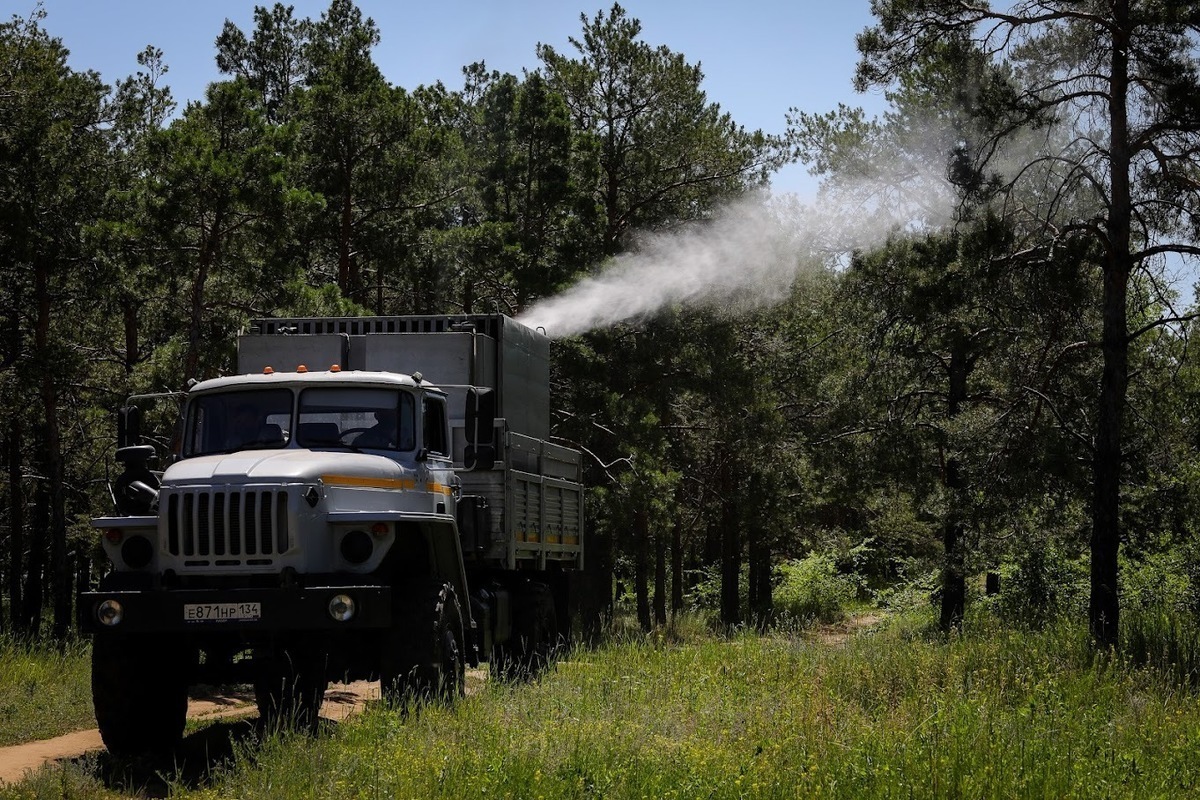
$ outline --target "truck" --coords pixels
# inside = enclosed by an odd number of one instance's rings
[[[110,565],[98,584],[78,596],[79,627],[92,635],[92,695],[100,735],[113,755],[133,755],[174,746],[182,737],[190,686],[252,684],[261,718],[313,726],[330,680],[380,680],[383,699],[400,704],[460,696],[466,668],[487,661],[493,677],[514,678],[535,673],[572,634],[593,625],[599,612],[595,578],[585,565],[582,454],[550,437],[549,339],[505,315],[475,315],[257,319],[237,338],[237,374],[192,383],[185,392],[164,468],[156,469],[157,448],[142,436],[144,398],[134,398],[118,412],[116,459],[123,469],[112,485],[115,513],[93,520]]]

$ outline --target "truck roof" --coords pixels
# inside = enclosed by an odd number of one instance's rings
[[[254,387],[289,384],[312,385],[386,385],[413,388],[437,389],[432,384],[415,380],[412,376],[391,372],[356,370],[324,370],[320,371],[269,372],[234,375],[205,380],[192,386],[189,393],[244,387]]]

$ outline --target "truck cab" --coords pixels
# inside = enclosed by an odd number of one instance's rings
[[[187,576],[220,575],[228,577],[291,570],[297,576],[348,574],[363,575],[376,572],[395,544],[401,522],[419,522],[446,527],[446,543],[430,573],[453,583],[465,598],[460,553],[451,544],[460,481],[451,463],[445,392],[410,376],[330,370],[306,371],[220,378],[194,385],[186,402],[178,459],[165,471],[159,490],[157,517],[165,521],[165,549],[155,549],[151,572],[186,582]],[[121,552],[109,549],[114,565],[122,565]]]

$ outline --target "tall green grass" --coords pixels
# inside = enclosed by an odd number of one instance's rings
[[[910,626],[832,647],[795,640],[751,635],[678,644],[624,643],[572,657],[532,687],[492,686],[452,708],[431,708],[408,720],[380,706],[325,739],[278,737],[242,754],[200,797],[622,798],[765,797],[1175,797],[1200,790],[1200,700],[1162,675],[1116,658],[1096,659],[1083,631],[1064,625],[1042,633],[1013,633],[984,620],[964,635],[944,642]]]
[[[988,613],[971,617],[963,634],[947,638],[935,634],[931,616],[898,618],[881,631],[835,646],[800,637],[746,635],[713,638],[697,626],[682,626],[670,636],[628,636],[596,651],[578,651],[532,685],[491,684],[452,707],[432,706],[408,716],[380,704],[316,737],[280,734],[240,745],[200,781],[167,781],[171,796],[186,798],[786,798],[805,797],[886,798],[1146,798],[1200,795],[1200,695],[1174,671],[1125,655],[1096,655],[1082,626],[1053,623],[1041,632],[1005,629]],[[61,767],[0,793],[3,797],[109,797],[112,790],[76,767]]]
[[[0,641],[0,746],[4,746],[51,737],[76,730],[90,728],[95,725],[91,701],[89,647],[85,642],[75,641],[62,646],[49,643],[26,643],[3,637]]]

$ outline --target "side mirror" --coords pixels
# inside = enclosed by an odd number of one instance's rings
[[[140,408],[136,406],[126,406],[119,409],[117,413],[117,448],[124,448],[141,444],[141,425],[142,413]]]
[[[155,456],[154,446],[148,445],[132,445],[118,449],[115,456],[117,461],[124,465],[124,470],[117,478],[113,486],[113,495],[118,512],[123,515],[144,515],[153,513],[157,502],[159,481],[149,469],[148,464]]]
[[[490,469],[494,468],[496,449],[494,438],[495,416],[495,395],[491,389],[471,387],[467,390],[465,415],[466,441],[464,453],[464,466],[467,470]]]

